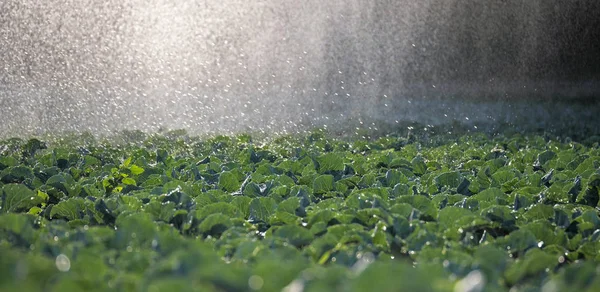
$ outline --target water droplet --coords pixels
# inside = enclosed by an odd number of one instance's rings
[[[264,281],[261,276],[253,275],[251,277],[250,275],[248,282],[248,286],[253,290],[260,290],[263,286],[264,285]]]
[[[71,264],[69,259],[66,255],[62,254],[61,254],[57,256],[55,262],[57,269],[62,272],[66,272],[70,270]]]
[[[467,292],[483,291],[485,287],[486,281],[485,276],[478,270],[476,270],[471,272],[464,278],[457,283],[455,287],[454,291],[459,292]]]

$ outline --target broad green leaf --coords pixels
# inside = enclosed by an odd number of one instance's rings
[[[438,209],[432,204],[431,200],[424,196],[416,195],[418,196],[403,196],[398,198],[397,202],[403,203],[407,203],[409,204],[421,212],[421,218],[424,220],[435,220],[438,216]]]
[[[19,163],[18,160],[11,156],[7,156],[1,155],[0,158],[0,170],[2,170],[8,167],[16,166]]]
[[[319,165],[319,173],[322,173],[321,174],[330,172],[335,171],[340,171],[344,170],[344,165],[342,157],[336,153],[327,153],[320,156],[315,159],[318,161]]]
[[[484,190],[477,194],[476,194],[469,198],[471,200],[475,200],[478,202],[479,208],[483,209],[491,206],[500,205],[507,205],[509,202],[508,196],[503,192],[499,189],[495,187],[491,187],[491,188]]]
[[[297,211],[300,206],[300,198],[296,197],[291,197],[279,203],[277,210],[279,211],[286,212],[292,214],[296,214]]]
[[[381,196],[375,192],[368,190],[360,190],[351,194],[345,201],[346,207],[356,210],[366,208],[380,207],[382,205],[387,206],[387,202],[383,201]],[[377,206],[375,205],[380,204]]]
[[[67,175],[61,174],[51,176],[46,182],[46,185],[51,186],[64,193],[65,195],[69,195],[69,179]]]
[[[141,167],[136,165],[132,165],[129,169],[133,175],[139,175],[145,172],[144,168]]]
[[[31,179],[34,177],[32,169],[28,167],[22,165],[18,165],[16,166],[10,167],[1,172],[1,180],[8,183],[15,182],[22,182],[26,179]]]
[[[24,211],[39,205],[46,200],[43,196],[39,196],[33,191],[24,185],[20,184],[9,184],[2,186],[1,193],[2,202],[0,212],[1,213],[8,213]]]
[[[415,208],[411,205],[407,203],[399,203],[392,206],[389,211],[390,213],[395,214],[399,216],[404,218],[408,218],[413,212]]]
[[[112,243],[116,246],[125,250],[128,247],[145,247],[147,248],[152,246],[152,241],[156,239],[157,231],[159,227],[152,219],[151,215],[147,213],[123,213],[117,217],[116,223],[116,233]]]
[[[506,206],[492,206],[481,211],[481,216],[488,218],[492,221],[497,222],[505,226],[513,226],[516,222],[516,217],[512,213],[511,209]]]
[[[503,170],[501,171],[497,171],[491,175],[494,182],[500,186],[512,180],[516,177],[514,171],[507,170]]]
[[[315,178],[313,182],[313,190],[315,194],[323,194],[328,192],[334,190],[334,177],[331,175],[320,175]]]
[[[559,264],[558,259],[554,256],[546,253],[539,249],[532,249],[526,253],[523,259],[520,259],[506,271],[506,278],[510,284],[514,284],[526,277],[531,277],[538,276],[541,274],[546,274]]]
[[[309,216],[309,220],[307,226],[310,228],[315,224],[319,222],[323,222],[327,225],[335,217],[335,213],[333,211],[329,210],[322,210],[310,215]]]
[[[552,276],[550,282],[555,287],[556,291],[594,291],[600,284],[600,273],[597,262],[587,261],[578,261],[567,266],[557,271],[557,273]]]
[[[175,214],[176,210],[176,205],[174,202],[162,203],[158,201],[152,201],[147,204],[144,210],[147,213],[152,215],[155,220],[160,220],[164,222],[170,222]]]
[[[209,204],[196,211],[195,215],[198,220],[203,220],[210,215],[215,214],[222,214],[227,216],[231,218],[235,218],[241,216],[239,209],[233,205],[228,203],[222,202],[217,203]]]
[[[536,162],[537,163],[541,166],[543,166],[549,161],[556,157],[556,153],[552,151],[545,151],[539,154],[538,154]]]
[[[124,178],[122,181],[123,184],[127,185],[131,185],[135,186],[136,185],[136,181],[134,179],[127,177],[129,178]]]
[[[20,248],[30,248],[30,246],[41,234],[34,229],[34,223],[37,216],[30,214],[0,214],[0,238],[4,241],[8,241]],[[3,254],[3,257],[7,256],[9,254]],[[3,260],[0,260],[0,264],[2,264]]]
[[[451,281],[444,277],[445,273],[440,265],[428,267],[424,264],[413,268],[409,263],[394,261],[375,261],[367,255],[367,258],[361,260],[357,266],[361,265],[360,263],[366,262],[371,264],[364,264],[365,270],[359,274],[356,269],[352,270],[358,275],[348,284],[349,291],[447,291],[452,291],[447,287],[452,287]],[[402,282],[400,290],[398,284]],[[439,279],[434,282],[430,279]]]
[[[222,214],[211,214],[202,221],[198,227],[198,231],[207,236],[209,235],[217,238],[226,230],[232,226],[231,221],[229,216]]]
[[[251,183],[246,184],[242,192],[243,195],[247,196],[252,198],[259,197],[263,196],[261,189],[261,187],[257,184],[253,182],[249,182]]]
[[[527,230],[521,229],[512,232],[508,235],[501,239],[498,239],[498,244],[509,252],[513,254],[522,254],[526,251],[532,248],[537,248],[538,242],[534,234]]]
[[[256,222],[268,222],[269,217],[276,211],[277,205],[274,199],[267,197],[263,197],[254,199],[250,202],[249,213],[249,220]]]
[[[250,204],[252,200],[253,199],[245,196],[237,196],[229,203],[238,209],[241,212],[240,215],[247,220],[250,213]]]
[[[228,171],[225,171],[220,174],[218,184],[219,188],[225,191],[230,192],[234,192],[240,189],[241,184],[238,180],[237,176],[232,172]]]
[[[475,265],[480,266],[482,271],[489,281],[497,280],[503,277],[504,271],[508,267],[510,262],[510,258],[506,251],[500,249],[492,245],[482,245],[477,247],[474,253]]]
[[[393,187],[397,185],[398,184],[406,184],[408,183],[408,179],[401,171],[397,170],[389,170],[386,172],[385,179],[385,186],[389,187]]]
[[[420,156],[417,156],[412,159],[411,164],[413,168],[413,172],[417,175],[422,175],[426,173],[427,171],[427,166],[424,159]]]
[[[272,225],[290,225],[300,224],[301,221],[299,217],[291,213],[280,211],[276,211],[270,218],[269,224]]]
[[[311,232],[305,228],[295,225],[286,225],[277,228],[273,234],[274,237],[282,238],[287,242],[298,248],[309,245],[313,239],[313,236]]]
[[[441,189],[442,187],[446,187],[451,189],[455,189],[459,186],[463,179],[462,175],[458,172],[447,172],[442,174],[441,174],[434,179],[436,186]]]
[[[84,212],[86,208],[85,204],[85,200],[82,198],[71,198],[60,202],[56,205],[52,207],[50,214],[50,219],[62,218],[68,220],[82,219],[84,215]]]
[[[533,206],[530,209],[524,213],[523,217],[527,219],[529,221],[534,221],[542,219],[549,219],[553,217],[555,213],[554,214],[554,209],[552,206],[543,204],[537,204]]]
[[[466,209],[452,206],[449,206],[439,211],[437,219],[440,224],[444,226],[449,227],[453,226],[460,218],[468,216],[474,216],[473,212]]]

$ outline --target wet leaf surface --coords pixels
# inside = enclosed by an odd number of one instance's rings
[[[397,291],[398,286],[417,291],[451,291],[483,277],[486,291],[504,291],[549,285],[588,290],[595,286],[598,273],[600,226],[598,199],[600,155],[597,148],[538,137],[506,136],[489,137],[473,134],[451,139],[424,140],[390,136],[375,140],[342,141],[318,132],[306,138],[290,137],[254,145],[248,136],[201,138],[133,135],[144,141],[121,144],[89,144],[84,147],[33,142],[27,147],[24,140],[0,158],[0,284],[0,289],[19,287],[34,290],[52,289],[81,290],[147,290],[159,288],[211,291],[244,291],[261,281],[265,292],[300,287],[312,291],[361,291],[368,289]]]

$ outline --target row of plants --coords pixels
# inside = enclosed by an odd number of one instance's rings
[[[193,137],[182,131],[150,135],[139,132],[125,132],[109,142],[86,134],[45,140],[6,139],[0,142],[0,290],[65,291],[357,291],[562,291],[568,289],[591,291],[600,286],[600,221],[598,204],[600,184],[600,149],[597,143],[582,143],[539,135],[470,133],[458,136],[429,133],[389,135],[371,139],[335,137],[320,129],[306,134],[255,140],[250,135]]]

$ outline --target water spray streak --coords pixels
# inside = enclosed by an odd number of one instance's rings
[[[342,127],[355,124],[418,121],[425,123],[445,123],[470,117],[472,121],[507,121],[519,115],[514,108],[531,108],[530,103],[506,107],[506,97],[512,102],[521,97],[577,97],[598,96],[598,70],[600,63],[597,53],[599,32],[590,28],[598,26],[600,6],[597,1],[583,1],[579,4],[562,4],[558,1],[494,1],[484,4],[477,1],[375,1],[359,0],[337,1],[244,1],[240,0],[202,1],[133,0],[115,1],[71,0],[3,0],[0,8],[0,136],[30,135],[66,131],[89,131],[103,135],[122,129],[158,130],[180,128],[196,133],[227,133],[243,131],[292,132],[316,126]],[[481,98],[492,101],[484,109],[476,106]]]

